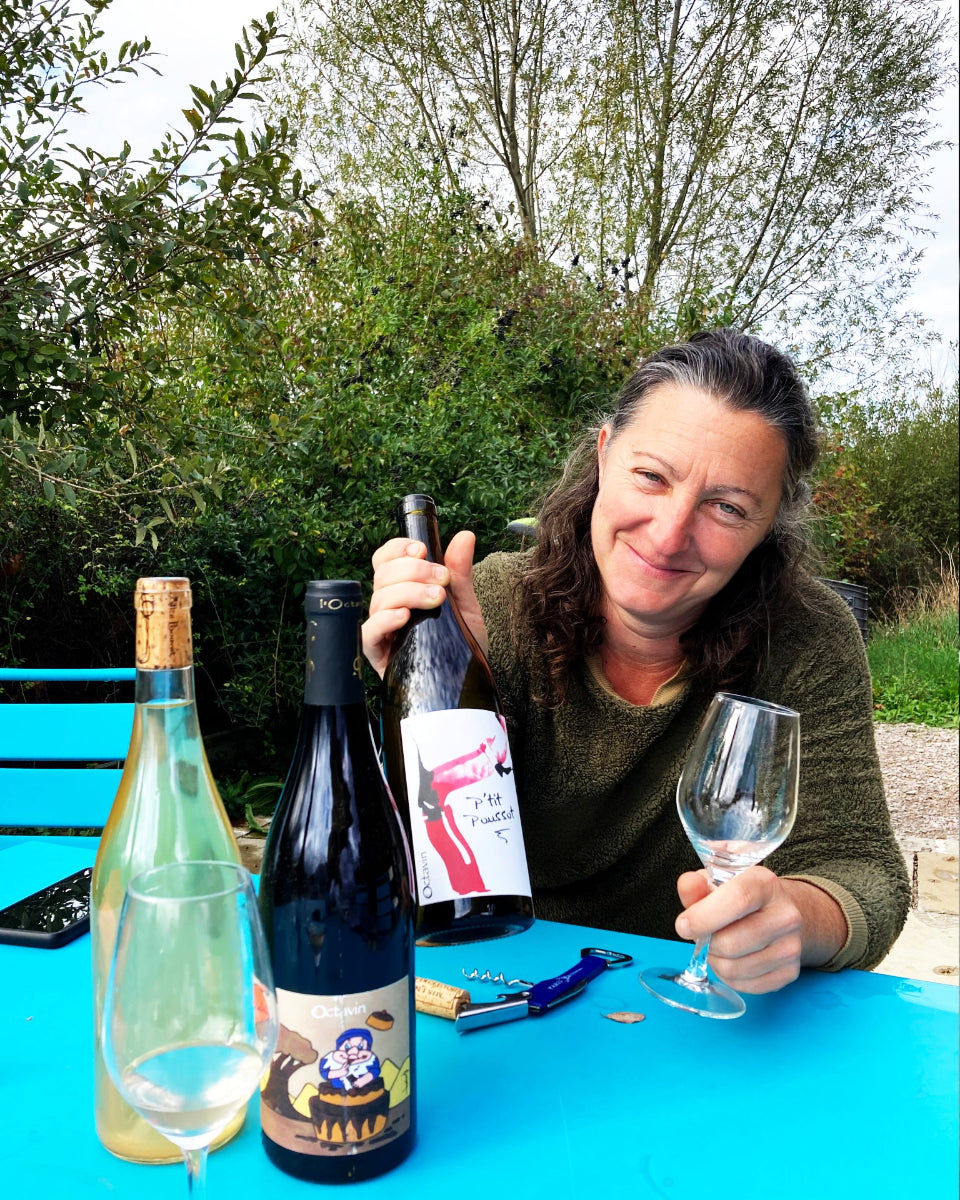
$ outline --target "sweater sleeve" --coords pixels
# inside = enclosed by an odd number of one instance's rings
[[[801,765],[798,815],[792,835],[767,861],[772,871],[814,884],[832,896],[844,911],[848,927],[847,941],[826,969],[852,966],[869,969],[883,958],[903,927],[911,893],[905,865],[890,824],[873,732],[872,689],[862,638],[847,605],[824,586],[812,582],[808,596],[808,608],[781,631],[773,661],[761,680],[760,695],[797,709],[801,715]]]

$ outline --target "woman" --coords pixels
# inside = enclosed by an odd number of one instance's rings
[[[792,361],[754,337],[719,329],[657,352],[626,382],[614,414],[573,453],[560,483],[543,504],[533,553],[490,555],[472,573],[473,535],[462,531],[451,540],[443,565],[426,563],[421,544],[395,538],[374,554],[374,592],[364,632],[364,653],[382,674],[393,636],[414,609],[440,605],[448,586],[489,657],[504,698],[537,913],[543,917],[658,936],[712,937],[710,963],[716,974],[740,992],[770,992],[795,979],[801,966],[872,966],[883,957],[904,923],[909,894],[905,870],[890,827],[873,739],[871,685],[858,626],[844,603],[804,571],[806,475],[816,460],[816,420]],[[765,698],[800,710],[802,739],[800,806],[794,832],[768,860],[712,892],[680,825],[675,806],[675,784],[710,695],[722,688]]]

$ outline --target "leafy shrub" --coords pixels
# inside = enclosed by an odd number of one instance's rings
[[[193,582],[200,714],[217,775],[281,770],[291,745],[302,680],[302,589],[311,577],[352,577],[370,584],[370,555],[395,529],[395,502],[407,491],[425,491],[437,497],[444,537],[464,526],[477,531],[480,553],[516,544],[505,531],[509,519],[527,512],[562,460],[572,431],[616,390],[627,367],[625,348],[596,291],[529,257],[511,241],[478,229],[480,212],[466,201],[439,210],[384,213],[371,206],[346,205],[329,221],[287,231],[297,269],[237,268],[231,328],[194,306],[142,315],[142,340],[124,347],[129,417],[140,433],[198,477],[193,496],[164,491],[162,467],[157,471],[156,511],[118,514],[116,505],[93,492],[77,494],[74,507],[29,488],[0,497],[0,561],[12,564],[0,594],[10,657],[65,666],[131,660],[133,582],[141,574],[184,574]],[[119,430],[103,427],[101,468],[127,452]],[[158,359],[162,343],[169,369],[143,386],[135,364]]]
[[[948,390],[921,373],[907,380],[895,381],[884,394],[869,398],[847,394],[819,398],[821,417],[828,434],[816,484],[817,534],[825,574],[867,584],[872,603],[881,614],[891,614],[902,591],[917,591],[937,582],[942,554],[956,554],[960,521],[957,384]]]

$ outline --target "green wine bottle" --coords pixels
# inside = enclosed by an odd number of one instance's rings
[[[490,939],[523,931],[533,923],[533,908],[507,733],[499,696],[485,657],[449,595],[438,609],[415,611],[395,639],[383,681],[382,734],[387,776],[410,838],[418,902],[416,924],[418,944],[439,945]],[[442,562],[436,507],[430,496],[410,495],[402,500],[398,512],[400,535],[425,543],[428,561]]]
[[[97,1134],[106,1148],[122,1159],[144,1163],[179,1162],[181,1152],[124,1102],[109,1077],[103,1059],[99,1034],[105,990],[125,891],[130,878],[156,865],[192,859],[240,862],[238,848],[204,753],[195,701],[190,613],[191,595],[189,580],[182,578],[142,578],[136,584],[136,658],[135,709],[132,736],[119,788],[99,845],[91,883],[91,924],[94,1002],[95,1110]],[[244,1114],[242,1109],[213,1144],[222,1145],[241,1128]]]

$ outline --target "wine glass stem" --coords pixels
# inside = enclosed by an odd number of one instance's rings
[[[687,986],[695,987],[703,985],[707,981],[708,972],[707,961],[710,944],[710,936],[696,940],[694,951],[690,961],[680,977],[680,982]]]
[[[207,1146],[195,1149],[183,1149],[183,1155],[186,1166],[188,1181],[188,1194],[191,1200],[205,1200],[206,1192],[206,1174]]]

